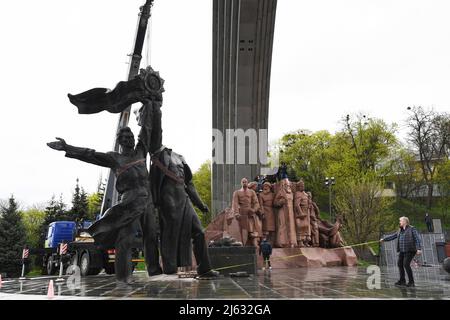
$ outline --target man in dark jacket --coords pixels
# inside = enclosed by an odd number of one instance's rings
[[[391,241],[397,238],[397,252],[399,252],[398,263],[400,274],[400,280],[394,284],[401,286],[414,287],[414,280],[412,270],[410,265],[412,260],[416,254],[421,255],[421,241],[420,236],[417,231],[415,227],[411,226],[407,217],[402,217],[399,219],[400,227],[398,232],[379,240],[382,242],[385,241]],[[405,269],[408,276],[408,284],[406,284],[405,273]]]
[[[425,216],[425,221],[427,228],[428,232],[433,232],[433,221],[431,217],[427,212]]]
[[[272,253],[272,247],[270,243],[268,242],[266,238],[264,238],[260,244],[260,247],[259,254],[263,256],[264,264],[263,270],[265,270],[267,266],[270,269],[268,270],[272,270],[272,269],[270,261],[270,257]]]

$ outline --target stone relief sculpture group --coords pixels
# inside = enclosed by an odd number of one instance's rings
[[[265,238],[275,247],[281,248],[308,247],[316,247],[329,248],[342,247],[344,243],[339,231],[341,224],[339,220],[334,224],[320,218],[320,211],[317,205],[313,200],[311,192],[305,192],[305,181],[291,182],[286,176],[280,181],[276,183],[264,182],[262,191],[258,192],[257,182],[250,182],[244,177],[241,182],[242,188],[234,192],[231,209],[226,218],[227,222],[223,225],[229,225],[233,219],[237,219],[239,226],[240,240],[244,246],[257,246],[261,239]]]

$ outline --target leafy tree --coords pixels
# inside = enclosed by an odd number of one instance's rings
[[[208,162],[203,163],[199,169],[193,174],[193,182],[197,190],[200,197],[205,204],[211,209],[211,161],[206,161]],[[195,209],[202,223],[203,227],[205,227],[211,222],[212,216],[211,211],[207,214],[202,213],[197,207]]]
[[[292,180],[303,179],[306,184],[306,188],[313,193],[318,204],[324,206],[328,200],[327,192],[323,184],[327,170],[331,160],[330,148],[333,143],[333,137],[328,131],[321,131],[313,133],[306,132],[304,129],[300,131],[283,136],[280,142],[280,162],[284,162],[288,164],[288,168],[294,172],[288,175]]]
[[[392,157],[398,147],[398,142],[395,135],[396,129],[396,124],[388,125],[382,120],[361,115],[352,116],[347,115],[343,122],[343,128],[334,135],[326,131],[321,131],[313,133],[303,130],[286,135],[280,140],[280,161],[285,162],[294,169],[296,176],[305,180],[307,189],[312,191],[320,207],[329,207],[328,190],[324,183],[325,177],[335,176],[336,180],[335,190],[344,187],[347,181],[356,181],[368,176],[383,178],[392,173]]]
[[[41,227],[41,225],[44,223],[46,214],[45,211],[35,207],[34,207],[22,212],[22,220],[25,227],[26,233],[26,242],[29,247],[34,248],[40,247],[39,246]]]
[[[96,216],[100,213],[104,195],[105,187],[106,183],[103,181],[102,176],[100,176],[97,187],[97,191],[96,192],[89,195],[88,195],[87,199],[88,205],[88,219],[93,220],[95,220]]]
[[[390,173],[390,166],[389,159],[393,151],[397,149],[398,143],[395,133],[397,129],[395,124],[388,125],[382,119],[370,118],[365,115],[357,115],[353,121],[351,115],[347,115],[344,121],[345,128],[342,132],[341,139],[347,140],[347,144],[343,141],[343,146],[349,145],[350,149],[350,154],[356,167],[352,168],[357,177],[360,174],[364,175],[371,171],[377,171],[379,176],[385,176]]]
[[[403,148],[399,148],[394,157],[392,163],[392,174],[387,178],[395,184],[395,189],[397,198],[412,199],[412,197],[417,196],[420,188],[420,182],[421,178],[420,167],[415,157],[413,152],[407,149]]]
[[[92,221],[95,220],[96,216],[100,213],[103,199],[103,194],[97,192],[89,195],[88,195],[87,199],[88,207],[88,211],[87,218]]]
[[[343,226],[343,231],[346,241],[350,243],[363,243],[371,240],[378,239],[380,230],[393,228],[393,217],[390,208],[392,200],[390,198],[382,196],[383,186],[376,180],[371,177],[367,177],[357,180],[346,180],[342,188],[337,189],[335,205],[337,210],[342,218]]]
[[[0,221],[0,273],[5,273],[9,277],[16,277],[20,275],[22,263],[22,253],[26,240],[26,233],[16,201],[12,195],[7,206],[2,205],[0,209],[1,214]]]
[[[407,120],[407,125],[409,129],[409,142],[417,154],[422,174],[422,178],[427,187],[427,205],[429,209],[432,206],[435,178],[439,166],[448,159],[450,146],[450,115],[446,113],[438,113],[431,109],[427,110],[420,106],[418,107],[408,107],[411,113]]]

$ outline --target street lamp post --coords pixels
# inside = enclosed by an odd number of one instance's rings
[[[334,177],[328,178],[330,177],[326,177],[325,180],[325,186],[327,186],[329,190],[329,210],[330,220],[332,217],[332,202],[331,198],[332,194],[331,193],[331,189],[332,185],[335,185],[335,179]],[[334,220],[333,218],[332,220]]]

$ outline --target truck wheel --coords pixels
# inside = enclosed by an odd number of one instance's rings
[[[108,263],[105,267],[105,273],[109,274],[110,275],[115,273],[115,270],[114,263]]]
[[[101,269],[97,267],[93,267],[91,266],[90,257],[88,252],[84,252],[81,257],[80,262],[80,268],[81,276],[96,275],[97,275],[100,273]]]
[[[54,260],[53,257],[49,257],[48,261],[47,262],[47,274],[50,275],[54,275],[56,272],[56,268],[54,264]]]
[[[81,276],[85,276],[89,275],[90,263],[90,259],[89,254],[90,253],[86,252],[82,254],[80,261],[80,268]]]

